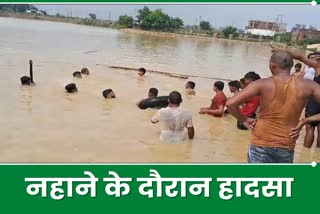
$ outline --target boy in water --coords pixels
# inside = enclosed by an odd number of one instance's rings
[[[224,93],[223,92],[224,87],[224,83],[220,81],[216,81],[214,84],[214,85],[213,89],[216,94],[212,100],[211,106],[209,107],[207,107],[201,108],[199,113],[202,114],[208,114],[217,117],[222,117],[224,112],[224,110],[226,103],[227,99]]]
[[[234,94],[232,95],[235,95],[239,92],[240,88],[240,82],[236,80],[234,81],[230,81],[228,84],[230,92]]]
[[[158,95],[158,89],[154,88],[150,88],[148,92],[148,98],[156,98]],[[142,100],[140,101],[135,105],[139,106]]]
[[[196,84],[192,81],[188,81],[185,86],[186,92],[188,95],[196,95],[196,93],[194,89],[195,89]]]
[[[82,78],[81,72],[79,71],[77,71],[73,73],[73,77],[78,78]]]
[[[174,91],[169,94],[169,107],[161,109],[152,117],[151,122],[154,124],[160,122],[162,122],[163,127],[160,136],[160,140],[168,142],[178,142],[183,141],[187,139],[194,139],[194,129],[192,120],[192,116],[191,112],[180,108],[180,104],[182,103],[182,98],[180,92]],[[188,133],[184,132],[186,127]]]
[[[82,68],[81,71],[81,73],[85,75],[89,75],[90,73],[89,69],[87,68]]]
[[[116,98],[116,96],[112,89],[107,89],[103,91],[102,94],[104,98],[109,99]]]
[[[139,76],[142,77],[145,75],[146,71],[146,69],[144,68],[139,68],[138,73]]]
[[[78,89],[75,83],[71,83],[65,86],[65,90],[69,93],[74,93],[78,91]]]
[[[32,83],[31,82],[31,78],[27,76],[24,76],[20,78],[21,84],[24,85],[31,85]]]

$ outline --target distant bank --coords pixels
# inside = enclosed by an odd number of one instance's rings
[[[48,21],[67,23],[91,26],[108,28],[119,29],[123,32],[128,33],[140,34],[142,35],[159,36],[177,38],[185,38],[203,40],[224,40],[237,43],[250,43],[259,46],[267,46],[271,47],[272,46],[284,47],[288,46],[284,43],[275,43],[274,41],[259,39],[255,39],[249,38],[244,35],[235,38],[231,35],[227,38],[220,37],[216,34],[212,35],[200,34],[191,34],[184,32],[175,33],[155,31],[149,31],[129,28],[123,29],[118,28],[116,24],[105,20],[100,20],[94,19],[94,20],[86,18],[67,17],[47,16],[39,16],[22,13],[18,13],[2,12],[0,10],[0,17],[16,18],[23,19],[39,20]],[[304,50],[301,46],[291,47],[297,49]]]

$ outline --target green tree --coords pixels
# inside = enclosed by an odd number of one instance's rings
[[[201,21],[200,24],[200,29],[206,31],[212,30],[211,29],[211,25],[209,21]]]
[[[226,37],[227,37],[231,34],[236,34],[237,30],[238,29],[232,26],[228,26],[224,28],[223,28],[222,32],[225,38]]]
[[[89,14],[90,19],[95,20],[96,18],[96,14],[92,13]]]
[[[183,27],[184,25],[184,23],[182,19],[178,18],[171,18],[171,29],[173,30],[177,30]]]
[[[119,16],[119,18],[118,22],[117,22],[119,26],[127,28],[131,28],[133,27],[133,23],[134,21],[133,17],[126,15],[122,15],[124,16]]]

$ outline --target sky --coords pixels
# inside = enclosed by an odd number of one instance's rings
[[[269,21],[275,21],[277,17],[282,18],[283,22],[288,24],[287,30],[289,31],[296,24],[304,24],[307,26],[312,25],[320,30],[320,5],[315,6],[307,5],[34,5],[39,9],[47,11],[48,14],[54,15],[58,13],[65,15],[72,14],[72,16],[85,17],[90,13],[95,13],[99,19],[109,19],[109,15],[112,20],[117,20],[120,15],[126,15],[134,16],[138,10],[146,6],[153,10],[159,8],[169,15],[174,17],[178,17],[184,20],[185,25],[190,25],[197,24],[201,20],[210,21],[213,27],[217,28],[232,25],[243,30],[250,19]]]

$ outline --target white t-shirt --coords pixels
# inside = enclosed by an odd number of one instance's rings
[[[311,67],[306,67],[304,71],[305,74],[304,74],[303,78],[306,79],[314,80],[315,74],[315,69]]]
[[[193,127],[192,119],[192,115],[190,111],[184,110],[179,107],[176,108],[172,107],[168,107],[166,108],[160,109],[152,118],[153,123],[154,122],[158,122],[159,120],[162,124],[162,129],[160,137],[160,140],[168,142],[179,142],[188,139],[187,133],[184,128],[189,128]]]

